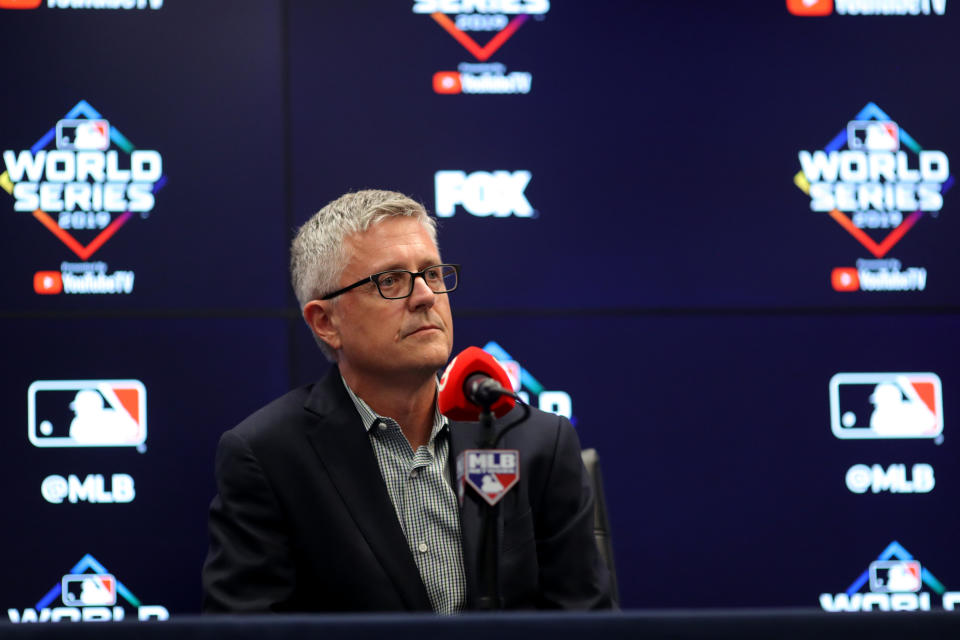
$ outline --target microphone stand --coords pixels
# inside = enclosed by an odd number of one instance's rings
[[[500,534],[499,525],[500,503],[492,505],[483,500],[484,509],[482,533],[480,544],[480,561],[478,565],[483,571],[485,579],[478,605],[480,610],[491,611],[504,609],[504,605],[500,590],[499,572],[500,546]],[[482,437],[481,449],[493,449],[504,435],[510,430],[526,420],[530,414],[530,408],[518,398],[524,414],[518,419],[504,427],[497,436],[494,427],[494,416],[490,407],[493,403],[481,405],[480,421]]]
[[[484,582],[478,604],[480,610],[491,611],[504,609],[500,593],[499,574],[499,538],[498,534],[499,510],[499,503],[491,505],[483,501],[483,524],[479,548],[480,554],[480,560],[479,567],[483,569]],[[481,449],[492,449],[495,445],[496,440],[494,436],[494,416],[489,406],[483,406],[480,416],[481,431],[483,435]]]

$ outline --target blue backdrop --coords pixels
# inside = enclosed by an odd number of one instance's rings
[[[953,62],[960,58],[956,7],[940,1],[728,2],[488,0],[308,1],[0,0],[0,49],[7,61],[0,115],[2,261],[0,265],[3,429],[0,468],[8,496],[3,540],[8,578],[0,587],[0,603],[10,619],[82,616],[98,603],[80,593],[84,573],[114,576],[95,584],[116,595],[110,617],[197,613],[214,450],[219,434],[282,392],[318,378],[328,367],[301,320],[288,282],[286,249],[295,229],[323,205],[347,190],[388,187],[410,194],[439,216],[443,259],[463,264],[462,285],[453,296],[457,350],[476,344],[520,365],[531,402],[571,415],[583,444],[601,454],[623,605],[628,608],[754,606],[942,608],[960,588],[960,561],[950,548],[958,528],[957,450],[945,419],[958,399],[958,206],[952,166],[960,145]],[[68,435],[84,390],[138,434],[104,443]],[[893,407],[875,400],[894,388]]]

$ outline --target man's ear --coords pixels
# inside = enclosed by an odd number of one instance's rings
[[[331,301],[312,300],[305,305],[302,311],[304,319],[316,337],[326,343],[331,349],[336,350],[342,346],[334,311],[334,305]]]

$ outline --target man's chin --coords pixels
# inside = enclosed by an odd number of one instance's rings
[[[424,330],[407,336],[401,341],[403,345],[405,354],[404,361],[410,363],[420,371],[437,371],[445,367],[450,357],[452,345],[448,334],[442,330]]]
[[[450,357],[451,349],[450,345],[445,341],[430,345],[430,348],[424,349],[423,354],[424,369],[427,370],[437,371],[445,367]]]

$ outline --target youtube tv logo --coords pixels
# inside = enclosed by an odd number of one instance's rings
[[[833,11],[833,0],[786,0],[786,6],[788,11],[793,15],[807,17],[818,17],[831,15]]]
[[[831,283],[834,290],[842,292],[859,291],[860,287],[859,275],[857,269],[852,267],[837,267],[832,270],[831,277]]]
[[[42,0],[0,0],[0,9],[35,9],[39,7]]]
[[[449,95],[462,93],[462,89],[460,73],[452,71],[437,71],[433,77],[433,88],[436,93]]]
[[[63,290],[62,274],[57,271],[37,271],[34,276],[34,289],[37,294],[45,295],[60,294]]]

